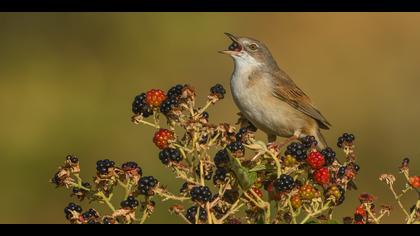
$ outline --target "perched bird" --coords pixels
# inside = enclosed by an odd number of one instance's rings
[[[259,41],[248,37],[237,37],[228,33],[224,33],[233,41],[228,49],[220,52],[229,55],[234,59],[234,70],[231,79],[231,89],[234,101],[241,113],[241,115],[253,125],[267,134],[269,143],[274,143],[277,137],[286,137],[288,141],[306,136],[314,136],[318,142],[318,147],[322,149],[327,146],[326,142],[319,129],[328,129],[331,125],[321,113],[314,105],[311,100],[277,64],[266,45]]]

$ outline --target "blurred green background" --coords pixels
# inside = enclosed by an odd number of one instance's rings
[[[177,191],[181,183],[173,180],[173,176],[161,165],[157,157],[158,152],[151,143],[152,129],[133,125],[130,121],[132,99],[137,93],[153,88],[167,89],[175,83],[190,83],[196,87],[203,102],[210,86],[220,82],[228,88],[233,65],[231,59],[216,52],[227,47],[230,42],[222,33],[227,32],[256,38],[266,43],[280,64],[311,97],[333,125],[332,130],[324,133],[333,146],[337,137],[345,130],[356,134],[358,156],[362,171],[357,180],[360,191],[347,194],[347,201],[337,212],[337,216],[351,215],[358,202],[357,195],[362,192],[370,192],[378,197],[378,204],[388,203],[397,208],[385,185],[378,180],[379,174],[387,172],[396,173],[402,157],[411,156],[413,173],[419,171],[420,96],[418,90],[420,86],[420,14],[414,13],[197,13],[1,13],[0,18],[0,144],[2,192],[0,196],[0,223],[65,223],[63,209],[70,199],[66,191],[56,189],[48,181],[68,153],[76,154],[81,160],[84,179],[94,175],[95,161],[102,158],[111,158],[120,163],[129,160],[138,161],[147,175],[154,175],[173,191]],[[230,96],[210,110],[212,122],[235,122],[237,110]],[[157,205],[157,210],[148,223],[178,223],[182,221],[168,213],[169,202]],[[393,223],[402,222],[402,215],[396,208],[394,214],[384,222]],[[408,206],[416,201],[415,195],[403,202]]]

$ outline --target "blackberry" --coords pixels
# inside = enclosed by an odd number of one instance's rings
[[[102,221],[103,224],[114,224],[115,222],[115,220],[113,218],[109,217],[105,217]]]
[[[228,177],[228,171],[226,169],[222,168],[217,168],[213,177],[213,183],[216,185],[220,184],[225,183]]]
[[[211,169],[208,170],[204,169],[204,173],[203,173],[205,181],[206,180],[211,180],[213,175],[213,170]],[[200,169],[198,166],[196,169],[196,172],[197,176],[201,176]]]
[[[227,189],[229,190],[226,190],[223,196],[223,200],[228,203],[230,204],[234,204],[239,198],[239,192],[237,190],[231,189]]]
[[[242,142],[244,137],[248,132],[248,128],[242,128],[237,132],[236,136],[236,140],[239,141],[241,141]]]
[[[146,95],[147,94],[143,93],[137,96],[136,96],[132,104],[132,112],[135,114],[141,115],[146,118],[152,115],[153,113],[153,111],[151,107],[147,104],[146,99]]]
[[[214,162],[217,168],[223,168],[228,166],[229,162],[229,157],[227,152],[226,149],[221,149],[223,150],[220,150],[216,153],[214,158]]]
[[[190,192],[191,198],[194,201],[201,202],[199,203],[204,203],[210,201],[212,197],[212,194],[210,190],[207,186],[196,186],[192,188]]]
[[[73,164],[77,164],[79,162],[78,158],[72,155],[69,155],[65,158]]]
[[[325,162],[326,166],[329,166],[333,164],[335,160],[336,156],[336,153],[332,148],[328,147],[324,149],[321,152],[321,153],[324,157],[325,158]]]
[[[285,153],[286,156],[289,155],[293,156],[296,160],[302,162],[306,160],[307,156],[307,150],[303,144],[296,142],[294,142],[288,145],[286,150]]]
[[[81,206],[78,205],[74,203],[69,203],[67,207],[64,208],[64,212],[66,216],[67,219],[71,219],[69,218],[73,217],[72,212],[75,212],[82,213],[83,210],[82,210]]]
[[[101,160],[97,161],[96,166],[97,171],[102,175],[104,175],[108,174],[110,168],[113,168],[115,164],[115,162],[108,159],[104,159],[106,160]]]
[[[160,106],[160,110],[163,114],[167,115],[175,108],[179,106],[179,102],[178,99],[172,97],[168,97],[168,98],[164,100]]]
[[[295,182],[293,178],[292,177],[288,175],[282,174],[280,177],[273,182],[273,185],[277,191],[278,192],[283,192],[292,190],[295,186]]]
[[[153,195],[153,192],[151,192],[152,189],[157,186],[158,182],[159,181],[152,176],[145,176],[140,179],[138,183],[138,189],[140,194],[143,195],[149,196]]]
[[[346,166],[342,166],[338,169],[337,176],[339,178],[345,177],[344,176],[346,172],[347,167]]]
[[[344,147],[343,146],[343,144],[352,144],[354,142],[355,138],[356,137],[352,134],[344,133],[343,135],[338,138],[337,142],[337,146],[340,148]]]
[[[354,217],[354,221],[357,222],[363,222],[363,218],[364,219],[363,215],[359,214],[355,214]]]
[[[303,145],[305,149],[309,149],[313,147],[316,147],[318,143],[315,137],[313,136],[305,136],[305,137],[300,139],[300,140]]]
[[[136,162],[131,161],[129,162],[123,163],[122,165],[122,169],[125,171],[137,170],[140,175],[142,175],[142,170],[138,165]]]
[[[195,224],[196,222],[197,210],[197,206],[193,206],[188,209],[185,216],[192,224]],[[206,222],[207,220],[207,212],[204,208],[200,207],[199,210],[198,214],[198,218],[199,222]]]
[[[181,97],[184,87],[183,85],[180,84],[176,85],[169,89],[167,93],[167,97],[173,98],[177,98],[177,100],[180,96]]]
[[[189,183],[188,182],[184,182],[180,189],[180,193],[187,193],[189,188]]]
[[[168,165],[171,161],[174,162],[178,163],[183,160],[182,156],[179,150],[178,149],[170,148],[166,148],[159,152],[159,158],[163,164]]]
[[[360,170],[360,166],[356,164],[354,164],[353,167],[356,172],[359,172]]]
[[[202,115],[202,118],[208,120],[209,118],[209,113],[208,112],[204,112],[200,115]]]
[[[220,99],[223,99],[225,94],[226,94],[226,90],[224,88],[221,84],[217,84],[210,89],[211,94],[216,96]]]
[[[245,148],[242,143],[243,142],[237,141],[236,142],[232,142],[227,146],[227,150],[228,148],[233,154],[237,154],[242,155],[245,153]]]
[[[121,207],[125,209],[133,209],[137,208],[139,204],[138,200],[136,200],[133,196],[129,196],[128,198],[120,203]]]
[[[82,217],[86,220],[94,218],[98,218],[99,217],[99,213],[95,210],[91,208],[92,209],[90,209],[82,214]]]

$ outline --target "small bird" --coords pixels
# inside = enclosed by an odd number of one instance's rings
[[[224,33],[233,41],[228,49],[220,52],[231,56],[234,60],[234,69],[231,79],[231,90],[233,97],[235,103],[239,109],[242,116],[253,125],[267,134],[269,143],[275,143],[277,136],[287,138],[286,143],[296,139],[308,136],[314,136],[318,142],[318,147],[322,149],[327,146],[326,142],[319,129],[328,129],[331,125],[321,113],[314,105],[311,100],[278,65],[266,45],[260,41],[247,37],[237,37],[228,33]]]

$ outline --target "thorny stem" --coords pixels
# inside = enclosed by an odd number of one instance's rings
[[[245,196],[258,207],[264,211],[264,223],[266,224],[270,224],[271,218],[271,213],[270,204],[264,201],[251,189],[250,190],[249,190],[253,196],[254,196],[257,201],[256,201],[246,193],[244,193]]]
[[[414,220],[417,213],[416,210],[413,210],[413,211],[407,221],[407,224],[412,224]],[[420,200],[418,200],[416,204],[416,208],[415,206],[416,209],[420,208]]]
[[[369,218],[372,218],[375,223],[376,224],[380,224],[380,223],[379,219],[377,219],[371,210],[371,207],[367,204],[365,202],[364,207],[366,211],[367,211],[369,216],[371,217]]]
[[[275,163],[277,170],[277,177],[278,179],[281,175],[282,174],[281,167],[279,160],[276,156],[275,154],[268,150],[266,152],[271,156]]]
[[[156,194],[165,198],[161,201],[173,200],[180,201],[182,201],[180,202],[191,199],[188,197],[177,196],[171,193],[167,192],[164,190],[157,188],[154,191]]]
[[[213,103],[212,101],[207,101],[206,105],[196,113],[193,117],[194,119],[198,117],[199,116],[209,108]]]
[[[399,206],[402,210],[408,219],[410,216],[410,215],[405,208],[400,200],[400,197],[402,196],[398,196],[398,195],[395,191],[393,185],[394,184],[389,184],[389,187],[394,196],[394,197],[397,202]]]
[[[240,200],[237,200],[231,207],[229,211],[217,222],[222,223],[224,221],[230,216],[234,214],[238,211],[239,211],[240,208],[244,206],[244,204],[243,203],[239,204],[240,202]]]
[[[308,214],[300,223],[300,224],[304,224],[313,217],[314,217],[320,214],[326,210],[329,209],[330,205],[331,202],[329,201],[325,204],[324,204],[322,208],[317,210],[313,212]]]
[[[101,198],[101,200],[113,211],[111,212],[115,212],[115,208],[114,207],[110,201],[110,198],[106,197],[102,191],[99,192],[95,194],[95,195]]]
[[[146,121],[141,118],[137,117],[134,117],[133,119],[135,124],[140,124],[140,123],[154,128],[157,129],[161,128],[160,127],[158,123],[152,124],[154,123],[148,122]]]
[[[290,210],[290,212],[292,216],[292,222],[293,224],[297,224],[296,215],[296,214],[291,203],[291,198],[289,195],[287,202],[288,206]]]

